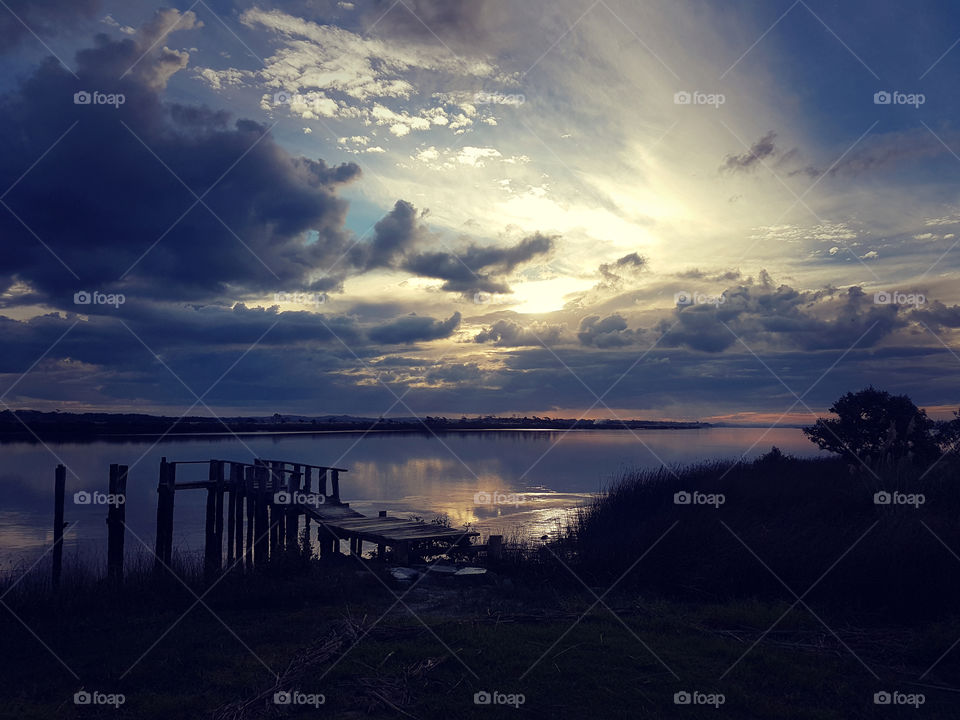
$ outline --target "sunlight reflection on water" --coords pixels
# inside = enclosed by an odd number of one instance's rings
[[[386,510],[392,515],[421,517],[428,522],[438,515],[447,515],[453,527],[469,526],[483,533],[520,534],[535,538],[553,531],[577,505],[583,504],[618,475],[630,469],[680,465],[715,458],[757,457],[774,445],[791,454],[813,456],[819,452],[797,429],[711,428],[699,430],[584,431],[569,432],[517,431],[447,433],[438,437],[414,433],[369,434],[358,442],[359,434],[273,435],[169,438],[154,446],[154,439],[111,441],[47,443],[68,466],[65,521],[75,525],[65,538],[66,552],[100,553],[106,540],[105,507],[74,505],[73,493],[83,489],[105,491],[109,463],[130,464],[127,511],[129,553],[153,545],[158,464],[162,455],[173,461],[218,459],[248,461],[254,456],[350,468],[341,478],[341,497],[364,515]],[[57,460],[41,444],[9,443],[0,445],[4,507],[0,514],[0,563],[35,557],[52,541],[53,477]],[[177,492],[175,542],[180,549],[199,550],[203,542],[204,492]],[[205,479],[206,466],[180,466],[177,481]]]

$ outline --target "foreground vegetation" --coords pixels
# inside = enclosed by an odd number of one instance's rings
[[[51,596],[42,566],[7,588],[1,625],[0,717],[193,717],[248,718],[282,716],[385,717],[487,717],[508,712],[531,717],[669,718],[707,711],[720,718],[852,718],[912,716],[913,706],[877,707],[875,692],[923,693],[924,717],[953,717],[960,652],[947,652],[960,634],[960,528],[960,489],[951,458],[927,473],[906,462],[857,468],[842,460],[797,460],[773,452],[750,464],[719,463],[624,476],[542,545],[513,545],[488,577],[471,582],[427,573],[411,587],[396,581],[382,564],[345,556],[322,560],[294,557],[251,576],[229,574],[211,588],[204,586],[199,566],[181,557],[177,570],[185,582],[153,573],[147,556],[132,568],[122,591],[111,588],[81,566],[68,569],[60,596]],[[73,705],[73,696],[81,687],[126,697],[120,708]],[[723,693],[721,707],[676,705],[675,692]],[[474,694],[484,691],[525,696],[518,708],[474,704]],[[324,696],[323,707],[273,704],[274,692],[295,690],[304,698]],[[876,504],[878,491],[901,500]]]

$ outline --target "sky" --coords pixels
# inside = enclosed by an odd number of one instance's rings
[[[871,385],[909,396],[939,418],[960,406],[959,357],[960,112],[960,10],[948,0],[913,3],[807,0],[700,2],[382,0],[259,2],[204,0],[163,5],[137,0],[3,0],[0,14],[0,409],[141,411],[168,414],[535,415],[757,422],[800,422],[824,411],[841,393]]]

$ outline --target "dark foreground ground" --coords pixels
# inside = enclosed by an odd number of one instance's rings
[[[654,718],[693,717],[842,719],[888,717],[957,718],[960,700],[954,688],[960,666],[955,658],[947,658],[921,681],[920,677],[960,634],[960,623],[953,621],[918,628],[836,625],[818,612],[830,629],[801,605],[783,602],[684,603],[610,593],[600,605],[588,589],[561,594],[500,579],[463,587],[448,578],[420,580],[412,590],[343,558],[338,565],[293,580],[271,580],[271,592],[243,593],[228,580],[199,602],[187,588],[167,589],[162,605],[133,593],[125,602],[73,608],[52,620],[21,611],[24,626],[7,610],[1,622],[0,718],[259,718],[264,717],[413,718]],[[74,693],[82,690],[125,695],[121,707],[74,705]],[[874,694],[882,691],[924,695],[922,707],[875,705]],[[724,695],[721,705],[676,705],[674,694],[682,691]],[[516,706],[475,704],[476,693],[512,694]],[[276,691],[299,691],[298,700],[318,705],[276,705]]]

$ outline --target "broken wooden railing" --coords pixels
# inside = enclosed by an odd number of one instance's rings
[[[312,557],[311,526],[316,522],[318,550],[321,557],[339,552],[341,540],[346,540],[351,554],[362,556],[365,542],[375,546],[378,559],[385,559],[388,547],[400,563],[409,561],[413,547],[438,546],[451,554],[474,555],[479,551],[496,560],[502,547],[502,536],[491,536],[486,545],[471,544],[478,533],[391,517],[381,510],[376,518],[361,515],[340,499],[340,468],[257,458],[251,463],[215,459],[169,462],[165,456],[160,463],[156,522],[155,571],[170,570],[173,558],[175,501],[178,491],[206,489],[204,561],[204,574],[209,580],[224,570],[224,559],[228,570],[250,571],[288,553]],[[108,503],[108,580],[122,583],[128,466],[110,465],[109,494],[118,501]],[[65,467],[60,465],[56,468],[53,563],[53,585],[59,586],[62,563]],[[206,480],[177,481],[178,466],[207,465]]]
[[[161,461],[158,489],[156,550],[156,567],[170,566],[172,558],[175,497],[178,491],[200,489],[207,490],[206,506],[204,566],[206,576],[215,575],[223,569],[224,551],[224,498],[226,494],[226,567],[244,567],[251,569],[286,551],[298,550],[310,555],[310,517],[301,512],[301,504],[329,504],[333,506],[345,506],[340,499],[339,475],[346,469],[301,463],[257,459],[250,463],[220,460],[168,462],[165,456]],[[203,481],[177,482],[177,466],[208,464],[208,479]],[[304,547],[300,547],[301,532],[299,524],[302,515],[304,520]]]

